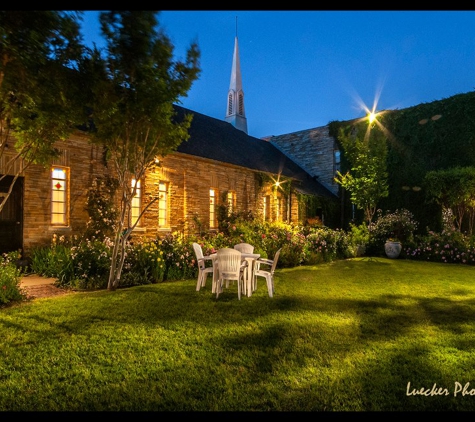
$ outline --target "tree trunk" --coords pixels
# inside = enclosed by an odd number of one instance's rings
[[[120,279],[122,267],[119,263],[123,261],[125,248],[125,244],[124,239],[128,238],[128,233],[124,233],[124,229],[125,221],[127,214],[128,207],[126,205],[126,200],[124,192],[123,195],[123,205],[121,208],[119,223],[116,232],[114,246],[112,252],[111,260],[111,264],[108,283],[108,290],[116,290],[120,283]],[[118,264],[119,250],[120,252],[120,259]]]

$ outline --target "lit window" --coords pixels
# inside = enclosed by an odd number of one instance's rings
[[[136,183],[136,193],[132,199],[131,208],[131,219],[130,223],[132,227],[138,220],[137,226],[141,225],[139,219],[138,221],[141,211],[141,197],[142,199],[141,184],[138,180],[137,184],[135,179],[132,179],[131,185],[133,190]]]
[[[209,197],[210,202],[209,215],[210,227],[211,229],[216,228],[216,192],[214,189],[210,189],[209,193],[210,199]]]
[[[269,197],[268,195],[263,197],[263,216],[265,221],[268,221],[270,218],[270,195]]]
[[[227,194],[227,206],[228,216],[232,214],[235,210],[236,199],[236,195],[235,192],[231,191],[230,190]]]
[[[159,189],[158,212],[158,221],[159,227],[167,227],[168,223],[167,213],[168,203],[168,183],[160,181],[159,184]]]
[[[55,225],[67,225],[67,212],[68,208],[67,197],[67,172],[65,168],[53,167],[51,174],[51,179],[52,183],[51,188],[52,192],[51,213],[51,223]]]

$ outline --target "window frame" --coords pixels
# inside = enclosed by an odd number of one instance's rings
[[[52,226],[65,227],[69,225],[69,218],[70,198],[69,194],[70,190],[69,184],[70,178],[70,170],[68,167],[53,165],[50,169],[50,183],[51,181],[50,190],[51,197],[50,206],[50,222]],[[64,178],[55,177],[55,173],[56,171],[64,173]],[[61,212],[54,210],[58,208],[56,204],[62,204],[63,211]],[[64,185],[64,189],[60,191],[58,184],[61,180]],[[59,219],[56,219],[55,216],[63,216]],[[63,192],[59,195],[57,194]]]
[[[214,230],[217,229],[217,208],[216,210],[218,193],[217,189],[211,187],[209,190],[209,226],[210,230]]]
[[[158,209],[157,207],[158,216],[157,221],[159,229],[168,228],[169,226],[169,214],[168,210],[169,200],[169,182],[161,180],[158,184]],[[162,213],[165,215],[162,217]],[[160,224],[162,220],[163,224]],[[162,185],[164,188],[162,189]]]
[[[227,210],[228,216],[235,212],[236,208],[236,192],[232,190],[231,190],[227,192],[226,197]]]
[[[133,197],[131,201],[130,208],[130,219],[129,223],[131,228],[136,223],[135,227],[142,227],[142,220],[139,218],[142,211],[142,196],[143,190],[142,185],[142,181],[138,180],[137,184],[136,193]],[[137,179],[133,178],[132,177],[131,184],[131,188],[133,192],[135,180]]]

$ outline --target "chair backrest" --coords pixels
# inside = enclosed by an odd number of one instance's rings
[[[193,247],[197,260],[198,266],[201,268],[205,266],[203,260],[204,256],[202,250],[202,246],[197,243],[193,243]]]
[[[198,243],[194,242],[193,244],[193,248],[197,259],[202,259],[204,256],[202,250],[202,248]]]
[[[219,277],[221,279],[235,280],[239,280],[241,268],[241,252],[237,250],[229,248],[222,248],[217,251],[217,258]]]
[[[234,249],[239,251],[243,253],[253,253],[254,249],[254,246],[248,243],[240,243],[235,245],[234,244]]]
[[[273,262],[270,270],[270,274],[271,272],[272,276],[274,272],[277,265],[277,264],[282,247],[276,253],[274,256]]]

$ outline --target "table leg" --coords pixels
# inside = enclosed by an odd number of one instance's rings
[[[219,275],[217,267],[217,264],[214,259],[213,261],[213,265],[212,288],[212,293],[216,293],[216,289],[218,281]]]
[[[248,263],[247,270],[247,274],[246,287],[247,295],[249,298],[252,294],[253,288],[252,288],[254,273],[254,267],[255,259],[251,258],[246,258],[246,259]]]

